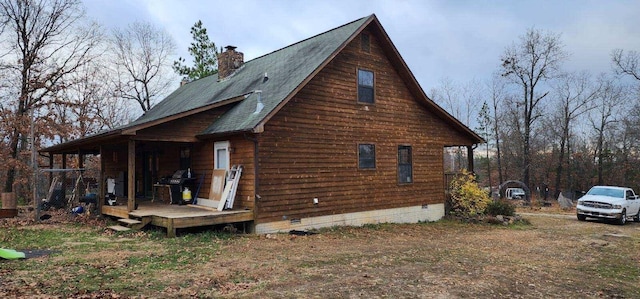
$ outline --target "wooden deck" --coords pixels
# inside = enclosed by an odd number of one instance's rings
[[[170,205],[166,203],[150,202],[140,202],[137,209],[131,212],[127,212],[127,205],[109,206],[106,205],[102,207],[102,214],[122,218],[129,218],[141,220],[147,220],[150,225],[167,228],[167,237],[175,237],[177,229],[184,228],[222,224],[248,222],[254,220],[254,215],[252,210],[231,210],[219,211],[211,208],[193,205]]]

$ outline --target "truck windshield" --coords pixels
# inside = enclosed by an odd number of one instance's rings
[[[594,187],[586,194],[591,195],[596,195],[612,197],[619,198],[624,198],[624,190],[620,189],[616,189],[603,187]]]

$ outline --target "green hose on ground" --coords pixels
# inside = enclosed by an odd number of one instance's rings
[[[0,258],[9,259],[16,259],[25,258],[25,253],[16,251],[17,250],[10,249],[6,249],[0,248]]]

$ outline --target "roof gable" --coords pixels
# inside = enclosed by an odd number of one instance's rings
[[[133,122],[110,131],[100,133],[43,150],[58,150],[119,135],[135,134],[136,131],[225,105],[234,105],[200,134],[200,136],[248,131],[261,132],[263,125],[276,113],[350,42],[367,27],[378,36],[384,50],[401,77],[415,97],[427,108],[475,142],[483,142],[482,138],[427,97],[375,15],[370,15],[246,62],[230,76],[220,80],[214,75],[191,82],[180,87],[155,106]],[[260,97],[263,109],[256,109]],[[261,91],[259,98],[257,91]]]
[[[246,62],[230,76],[218,82],[218,75],[206,77],[187,84],[179,88],[139,118],[125,127],[133,130],[169,117],[182,114],[187,114],[191,111],[196,112],[200,108],[209,106],[214,107],[216,103],[220,103],[234,99],[241,99],[238,103],[203,132],[202,135],[240,131],[251,131],[260,125],[267,116],[275,112],[282,102],[294,94],[296,89],[302,86],[304,81],[323,65],[331,56],[338,52],[342,45],[374,16],[370,16],[352,22]],[[258,97],[255,90],[260,90],[263,107],[259,112],[256,108]]]
[[[265,57],[280,53],[280,57],[274,59],[287,59],[287,61],[294,62],[283,74],[296,84],[287,85],[274,100],[267,97],[275,95],[268,91],[262,93],[262,101],[266,107],[260,113],[255,113],[258,97],[252,93],[247,99],[239,103],[204,131],[202,135],[226,133],[252,130],[259,133],[264,124],[283,106],[310,80],[357,36],[366,28],[370,28],[378,37],[384,50],[401,77],[415,97],[423,105],[457,130],[467,136],[476,143],[484,142],[482,138],[430,99],[424,92],[375,15],[371,15],[297,43],[288,47],[263,56]]]

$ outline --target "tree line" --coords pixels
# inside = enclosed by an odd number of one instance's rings
[[[180,75],[185,80],[195,80],[217,73],[217,50],[200,20],[190,29],[194,42],[188,49],[192,61],[181,58],[172,62],[176,49],[175,42],[166,31],[150,23],[138,22],[110,30],[88,19],[81,0],[0,0],[0,134],[4,137],[0,143],[0,180],[4,192],[18,192],[18,197],[29,198],[33,172],[42,157],[35,154],[40,148],[86,136],[124,124],[148,110],[159,100],[178,87]]]
[[[217,49],[200,20],[190,30],[193,41],[188,49],[191,62],[181,57],[173,61],[176,49],[173,39],[162,29],[150,23],[138,22],[110,30],[88,19],[81,0],[0,0],[0,132],[3,137],[0,147],[0,181],[4,192],[20,191],[28,199],[31,174],[40,157],[33,155],[34,150],[89,135],[127,123],[176,88],[179,80],[195,80],[217,73]],[[640,69],[638,52],[620,49],[612,49],[611,62],[615,72],[608,74],[563,71],[563,64],[570,55],[565,51],[560,34],[531,29],[505,49],[501,57],[496,57],[496,68],[491,80],[484,82],[472,81],[463,85],[447,78],[428,94],[453,115],[482,135],[487,142],[486,155],[476,149],[476,173],[487,186],[513,179],[524,181],[533,191],[536,187],[550,187],[556,193],[561,190],[585,190],[595,184],[613,184],[640,187],[639,149],[640,115]]]
[[[569,193],[587,191],[592,185],[620,185],[640,188],[640,64],[640,54],[634,50],[612,49],[611,56],[612,73],[593,74],[586,70],[571,72],[565,70],[563,64],[571,55],[565,51],[561,34],[529,28],[526,33],[505,48],[502,55],[496,58],[496,68],[489,82],[472,81],[466,84],[456,83],[449,79],[443,79],[440,85],[431,91],[432,98],[457,118],[483,136],[486,141],[484,150],[475,152],[476,172],[480,181],[486,186],[496,187],[508,180],[520,180],[533,191],[550,190],[550,196],[557,196],[562,190]]]

